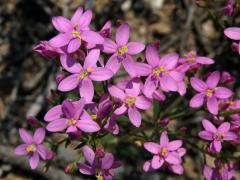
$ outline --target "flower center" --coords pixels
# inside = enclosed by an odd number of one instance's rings
[[[214,94],[212,93],[218,89],[216,86],[214,89],[207,89],[206,94],[205,92],[206,96],[210,97]]]
[[[154,68],[152,73],[153,73],[154,76],[159,76],[160,72],[160,69],[158,68]]]
[[[196,51],[192,51],[194,50],[190,51],[187,55],[184,56],[187,57],[187,61],[191,63],[194,63],[196,59],[195,60],[196,55]]]
[[[214,140],[218,140],[218,141],[223,139],[225,137],[225,133],[221,133],[221,134],[216,133],[214,136]]]
[[[72,118],[70,119],[68,119],[68,124],[69,126],[73,126],[76,125],[77,121],[76,119]]]
[[[86,77],[86,75],[87,77],[89,73],[93,71],[93,68],[88,68],[85,70],[80,71],[79,75],[77,79],[80,80]]]
[[[117,50],[118,55],[122,55],[126,53],[128,50],[128,46],[124,45],[124,46],[119,47]]]
[[[81,39],[80,32],[78,31],[73,31],[72,30],[71,35],[75,38]]]
[[[34,144],[27,146],[26,149],[27,152],[34,152],[36,149],[36,145]]]
[[[133,103],[134,105],[136,101],[136,97],[128,97],[125,99],[125,103],[129,106],[133,105]]]
[[[97,180],[103,180],[103,176],[99,175],[96,176]]]
[[[91,116],[93,120],[97,120],[98,116],[97,118],[97,114],[92,114]]]
[[[166,156],[166,155],[168,151],[166,147],[163,147],[161,150],[161,154],[162,156]]]

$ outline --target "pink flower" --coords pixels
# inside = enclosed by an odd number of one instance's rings
[[[143,92],[146,96],[150,98],[158,87],[162,90],[166,92],[173,91],[178,91],[183,84],[184,74],[182,71],[176,69],[177,67],[179,57],[178,54],[174,53],[170,53],[166,55],[161,58],[159,56],[156,47],[153,45],[148,45],[146,49],[146,59],[148,63],[148,64],[139,63],[134,67],[137,69],[138,75],[143,76],[148,76],[146,80],[143,88]]]
[[[190,51],[189,53],[184,56],[184,57],[179,59],[179,61],[180,63],[185,65],[186,67],[186,69],[193,69],[198,68],[202,65],[209,65],[214,63],[214,60],[210,58],[202,56],[198,56],[196,52],[197,51]]]
[[[240,99],[238,99],[234,101],[230,101],[230,104],[228,108],[229,110],[240,109]],[[231,118],[234,120],[240,120],[240,113],[236,114],[231,115]]]
[[[83,154],[87,162],[87,164],[82,164],[81,162],[78,166],[81,173],[87,175],[94,175],[98,178],[96,179],[111,180],[112,180],[114,175],[114,174],[113,170],[122,166],[122,163],[120,161],[116,161],[114,160],[114,156],[110,153],[106,153],[102,151],[102,150],[94,152],[92,148],[91,148],[87,145],[85,145],[82,149]]]
[[[118,108],[113,112],[117,115],[122,115],[127,112],[128,112],[128,115],[131,122],[134,126],[139,127],[141,124],[141,115],[138,109],[145,110],[150,109],[152,105],[152,103],[149,99],[142,95],[140,95],[140,83],[138,82],[131,82],[126,88],[124,91],[119,88],[116,86],[109,86],[108,90],[111,96],[120,100],[122,104],[121,107]]]
[[[29,159],[29,162],[31,169],[36,169],[39,163],[39,157],[40,155],[41,159],[45,160],[47,159],[48,149],[42,144],[45,137],[45,132],[44,128],[38,128],[35,132],[33,136],[28,132],[24,129],[20,128],[22,129],[19,129],[19,134],[21,138],[24,142],[25,143],[18,146],[17,146],[14,152],[17,155],[27,155]]]
[[[148,151],[153,154],[153,158],[150,160],[145,162],[143,166],[144,171],[149,171],[158,169],[162,167],[164,163],[169,167],[171,167],[169,169],[178,174],[182,174],[183,172],[182,165],[181,167],[182,160],[181,158],[186,152],[185,148],[181,148],[182,144],[182,141],[180,140],[169,141],[168,136],[166,131],[164,131],[161,135],[160,140],[160,144],[159,144],[152,142],[145,142],[144,144],[144,148]]]
[[[68,67],[67,63],[71,62],[69,61],[62,61],[63,66],[68,72],[73,74],[68,76],[61,81],[58,86],[58,90],[65,92],[70,91],[78,87],[79,87],[79,90],[80,96],[85,98],[86,102],[91,102],[93,98],[94,94],[94,89],[93,85],[92,80],[97,81],[104,81],[109,79],[113,76],[113,72],[110,70],[106,68],[102,67],[97,67],[96,65],[98,58],[99,60],[100,51],[96,49],[92,49],[86,57],[83,67],[82,67],[80,63],[73,63],[71,67]]]
[[[236,41],[239,43],[234,43],[233,42],[232,47],[234,51],[239,53],[240,55],[240,28],[238,27],[228,27],[230,28],[226,28],[224,31],[225,36],[226,36],[231,39]]]
[[[219,82],[220,78],[220,74],[219,71],[215,71],[211,73],[205,82],[195,77],[194,77],[190,79],[191,85],[197,92],[200,92],[198,94],[193,97],[190,101],[190,107],[197,108],[202,106],[205,100],[206,102],[207,100],[207,107],[210,113],[214,114],[214,115],[218,114],[218,99],[226,99],[232,96],[233,92],[229,89],[224,87],[219,87],[217,86]]]
[[[144,50],[145,46],[144,44],[137,42],[128,42],[129,38],[129,34],[130,32],[129,27],[127,23],[123,23],[117,30],[116,35],[116,42],[115,42],[108,38],[105,38],[105,40],[103,46],[103,52],[107,53],[108,54],[113,54],[109,59],[106,64],[106,67],[110,69],[115,73],[118,71],[122,63],[125,69],[131,76],[135,76],[134,64],[133,60],[131,56],[139,53]]]
[[[233,10],[234,3],[233,5],[233,0],[227,0],[227,4],[222,8],[222,14],[226,16],[232,16],[233,14],[234,8]]]
[[[79,7],[74,14],[71,19],[71,20],[66,19],[65,17],[59,16],[53,18],[52,21],[53,25],[60,33],[49,41],[50,45],[57,48],[65,46],[67,46],[67,51],[68,53],[72,53],[79,49],[81,45],[81,41],[83,40],[85,42],[93,44],[102,44],[104,41],[103,37],[97,33],[89,29],[89,25],[91,21],[92,17],[92,11],[88,10],[83,13],[83,11],[82,7]]]
[[[66,100],[63,101],[62,105],[59,105],[55,106],[48,111],[44,117],[45,121],[49,122],[46,128],[48,131],[53,132],[60,132],[66,129],[66,132],[70,134],[75,133],[79,131],[88,132],[90,133],[99,131],[100,129],[99,125],[94,121],[92,119],[90,115],[83,109],[85,104],[85,100],[83,99],[79,99],[81,100],[73,102]]]
[[[40,41],[40,43],[34,47],[33,46],[33,51],[34,51],[38,53],[47,58],[51,59],[64,53],[60,48],[56,48],[51,46],[48,41]]]
[[[209,165],[204,165],[203,172],[203,174],[206,179],[207,180],[235,180],[235,176],[234,178],[235,172],[235,168],[233,163],[221,163],[220,161],[216,160],[215,161],[215,168],[208,166]]]
[[[230,131],[230,123],[226,122],[222,123],[217,129],[209,120],[205,119],[202,122],[202,124],[205,130],[198,133],[199,137],[205,140],[210,141],[211,141],[210,147],[210,151],[213,152],[220,152],[222,147],[221,143],[224,141],[231,141],[236,139],[237,138],[236,134]]]

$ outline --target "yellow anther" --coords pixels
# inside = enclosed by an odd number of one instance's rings
[[[159,76],[160,72],[161,72],[159,68],[154,68],[152,73],[153,73],[154,76]]]
[[[81,39],[80,32],[76,31],[72,31],[71,34],[74,38],[76,38]]]
[[[161,155],[164,156],[166,155],[168,151],[166,147],[163,147],[161,150]]]
[[[122,55],[126,53],[128,50],[128,46],[124,45],[124,46],[119,47],[117,50],[118,55]]]
[[[36,145],[34,144],[27,146],[26,149],[27,152],[32,152],[36,150]]]
[[[218,90],[218,87],[216,87],[215,86],[214,91]]]
[[[78,26],[78,22],[74,22],[74,28],[77,28]]]
[[[73,118],[69,119],[68,120],[68,124],[69,126],[74,125],[76,125],[77,122],[78,121]]]
[[[213,90],[209,89],[206,91],[206,96],[212,96],[213,92]]]
[[[103,180],[103,176],[99,175],[96,176],[97,180]]]
[[[80,80],[86,77],[86,75],[87,77],[90,71],[87,70],[90,69],[91,70],[93,68],[87,68],[89,69],[80,71],[79,75],[77,79]]]
[[[160,66],[159,68],[160,72],[164,72],[165,71],[165,67],[164,66]]]
[[[193,63],[195,62],[195,57],[188,57],[187,60],[188,62]]]
[[[97,118],[97,114],[95,114],[91,115],[91,116],[93,120],[97,120],[98,116]]]
[[[93,68],[87,68],[87,72],[89,73],[93,71]]]
[[[197,52],[196,54],[196,51],[193,50],[189,52],[190,55],[195,56],[196,56]]]
[[[133,105],[133,103],[134,105],[136,101],[136,97],[128,97],[125,99],[125,103],[129,106]]]

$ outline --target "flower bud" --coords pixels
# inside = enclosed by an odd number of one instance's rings
[[[77,164],[75,162],[70,164],[69,164],[64,168],[64,172],[67,174],[70,174],[74,172],[77,168]]]
[[[27,123],[30,125],[37,125],[38,123],[38,119],[32,116],[28,116],[30,117],[27,117]]]
[[[103,158],[105,155],[104,149],[102,148],[97,148],[96,151],[96,156],[100,158]]]
[[[170,120],[169,118],[165,118],[160,121],[160,125],[161,127],[165,127],[169,124]]]

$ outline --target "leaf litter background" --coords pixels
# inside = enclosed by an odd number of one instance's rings
[[[47,99],[50,95],[50,89],[55,89],[55,75],[60,71],[55,62],[47,60],[32,51],[32,47],[40,41],[49,39],[55,35],[56,33],[51,24],[51,17],[58,15],[71,16],[75,9],[79,6],[92,9],[94,13],[93,25],[98,29],[109,19],[116,26],[118,20],[125,20],[131,25],[131,39],[141,41],[145,43],[156,41],[160,41],[160,54],[172,51],[176,51],[183,55],[188,51],[196,49],[199,54],[209,56],[215,59],[216,63],[208,68],[209,70],[213,69],[226,70],[230,72],[239,79],[239,73],[240,69],[239,56],[233,54],[230,48],[230,42],[223,35],[223,33],[209,17],[206,11],[196,6],[192,0],[85,0],[1,0],[0,3],[0,180],[44,179],[59,180],[89,179],[77,173],[70,175],[66,175],[62,170],[67,163],[72,161],[78,156],[77,152],[73,152],[70,147],[66,149],[63,147],[59,148],[60,153],[55,160],[53,165],[48,172],[42,172],[43,165],[35,171],[31,171],[25,158],[13,156],[13,149],[20,141],[18,134],[18,128],[23,127],[27,128],[26,117],[30,115],[35,116],[42,120],[44,114],[49,107]],[[201,174],[201,164],[203,161],[199,153],[193,149],[189,150],[184,159],[185,174],[182,176],[176,176],[163,170],[152,173],[143,173],[141,169],[143,163],[142,158],[147,159],[148,155],[136,142],[125,140],[124,135],[133,129],[127,129],[127,124],[125,123],[126,129],[122,128],[122,132],[118,141],[113,136],[109,136],[104,140],[111,144],[105,147],[112,151],[119,159],[123,159],[125,166],[118,171],[117,179],[157,179],[202,179]],[[191,116],[186,119],[177,121],[171,125],[179,127],[186,126],[192,129],[196,133],[200,127],[201,113],[195,116]],[[239,83],[236,83],[234,88],[239,96]],[[215,13],[220,13],[220,7],[214,5]],[[239,16],[236,20],[236,24],[240,24]],[[209,156],[208,162],[212,163],[212,159]],[[57,140],[60,137],[52,137]],[[223,21],[225,17],[221,17]]]

